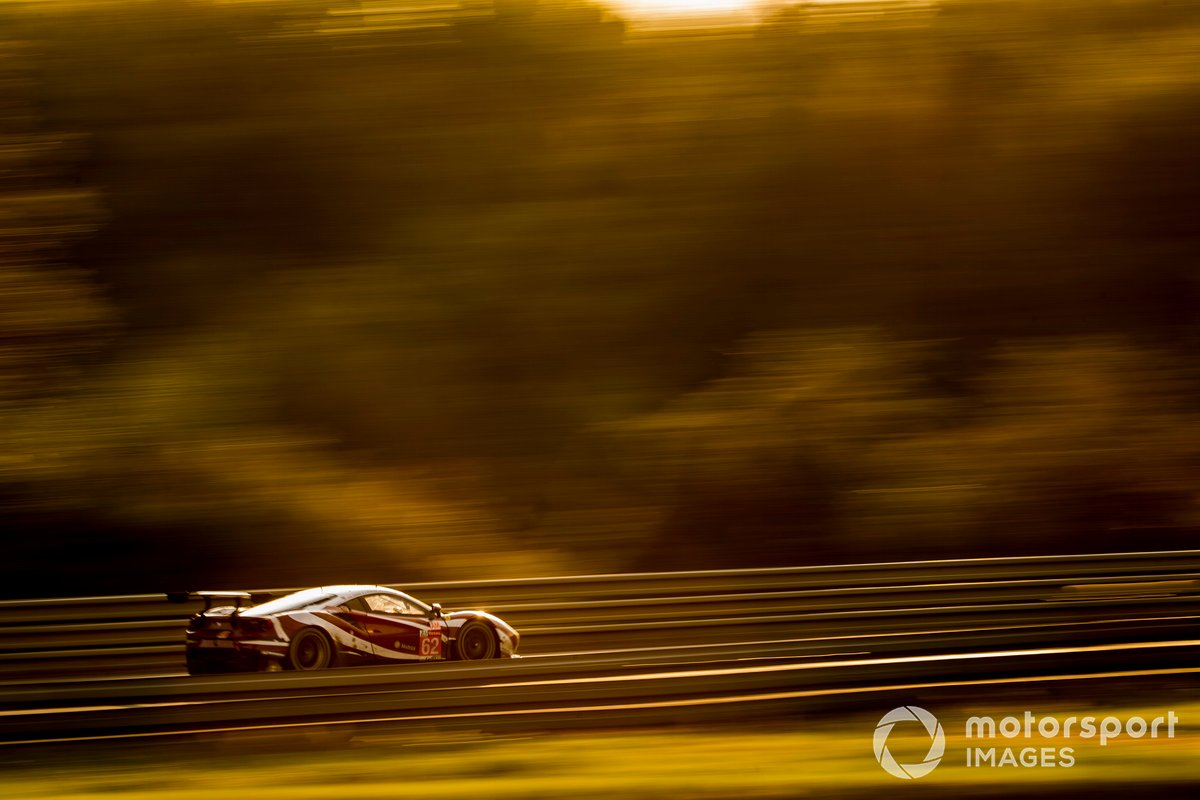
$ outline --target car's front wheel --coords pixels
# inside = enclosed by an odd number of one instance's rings
[[[300,631],[293,637],[288,649],[288,663],[291,668],[298,671],[310,671],[326,669],[331,665],[333,658],[333,647],[329,639],[321,632],[314,628],[308,628]]]
[[[497,649],[496,639],[490,627],[485,623],[478,620],[472,620],[464,625],[458,635],[456,642],[456,652],[459,659],[464,660],[483,660],[495,658]]]

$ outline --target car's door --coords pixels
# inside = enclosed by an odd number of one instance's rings
[[[438,631],[436,654],[431,649],[430,622],[424,609],[401,598],[390,594],[370,594],[361,598],[368,611],[363,617],[367,638],[371,643],[377,657],[387,660],[422,660],[441,657],[441,637]]]

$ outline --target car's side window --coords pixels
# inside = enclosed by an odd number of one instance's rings
[[[369,610],[367,605],[361,597],[357,597],[349,600],[343,604],[343,607],[350,611],[363,612],[368,612]]]

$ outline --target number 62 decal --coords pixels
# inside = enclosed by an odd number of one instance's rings
[[[442,654],[442,638],[440,629],[421,632],[419,653],[421,657],[435,658],[440,658]]]

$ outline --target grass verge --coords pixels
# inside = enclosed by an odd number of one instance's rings
[[[994,796],[1156,796],[1156,789],[1178,797],[1179,786],[1200,782],[1200,701],[1173,706],[1111,709],[1097,701],[1089,707],[1031,709],[1038,715],[1154,718],[1173,710],[1179,720],[1170,738],[1162,728],[1158,739],[1120,735],[1101,747],[1097,738],[999,738],[986,742],[964,738],[965,719],[973,714],[1022,716],[1023,708],[934,709],[946,732],[946,754],[936,770],[920,780],[902,781],[885,774],[874,758],[871,738],[879,715],[858,713],[843,719],[796,719],[753,728],[743,719],[705,727],[502,736],[474,733],[360,735],[353,738],[230,739],[200,743],[181,751],[132,743],[116,754],[74,753],[69,760],[45,756],[53,749],[8,765],[0,777],[0,797],[33,800],[209,800],[215,796],[261,800],[327,800],[332,797],[373,798],[421,797],[554,798],[789,798],[801,796],[870,797],[882,791],[925,797]],[[1073,767],[966,766],[966,748],[976,746],[1053,748],[1072,747]],[[920,760],[930,744],[928,738],[915,723],[896,727],[887,745],[902,764]]]

